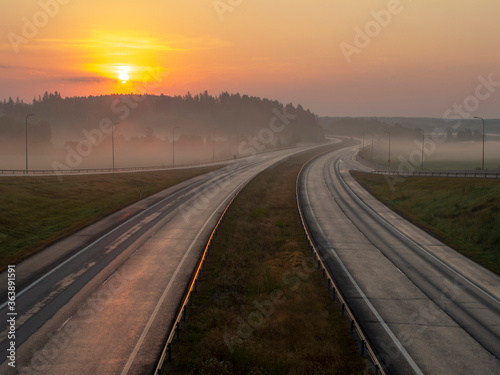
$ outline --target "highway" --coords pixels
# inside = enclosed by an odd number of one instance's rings
[[[354,161],[354,147],[332,152],[315,159],[304,170],[299,184],[301,204],[309,230],[330,272],[369,339],[390,374],[500,374],[500,277],[469,260],[400,217],[375,199],[356,183],[349,173],[349,169],[370,170]]]
[[[214,172],[189,180],[129,206],[61,241],[16,266],[16,350],[15,368],[9,366],[5,354],[1,356],[0,374],[149,374],[153,372],[180,301],[210,232],[227,204],[237,191],[259,172],[286,158],[308,148],[297,148],[262,154],[238,162]],[[7,319],[2,319],[0,331],[0,353],[7,353],[9,345]],[[0,275],[0,301],[7,301],[7,276],[5,272]],[[0,316],[7,317],[7,306],[4,302],[0,307]]]

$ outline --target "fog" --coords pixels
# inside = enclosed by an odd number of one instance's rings
[[[10,100],[0,103],[0,170],[25,169],[27,141],[29,169],[78,169],[111,168],[113,164],[115,168],[168,166],[201,163],[245,157],[260,152],[285,147],[292,147],[301,142],[324,142],[324,134],[314,114],[298,105],[288,104],[244,95],[223,93],[214,98],[207,93],[174,97],[146,95],[115,95],[96,97],[63,98],[57,93],[47,94],[30,104]]]
[[[225,160],[237,157],[243,157],[251,155],[251,149],[247,139],[226,134],[216,135],[213,140],[211,135],[202,135],[184,134],[176,129],[174,145],[172,141],[172,135],[162,137],[154,135],[141,134],[128,132],[125,128],[119,129],[116,125],[114,133],[114,163],[116,168],[159,166],[171,166],[175,160],[175,165],[209,162],[215,160]],[[105,168],[111,168],[113,164],[113,153],[112,136],[106,135],[101,141],[94,144],[84,138],[65,141],[63,145],[58,147],[50,143],[46,145],[31,137],[28,142],[29,169],[53,169],[54,162],[58,162],[72,169]],[[24,169],[26,159],[25,140],[10,140],[7,146],[2,142],[0,169]],[[263,145],[263,151],[288,145],[283,139],[277,136],[269,142]]]
[[[424,156],[424,170],[470,170],[481,168],[482,162],[482,122],[473,119],[451,122],[442,119],[416,118],[325,118],[319,121],[329,134],[337,134],[358,139],[362,156],[366,159],[384,167],[389,167],[388,160],[391,159],[390,168],[406,171],[415,171],[421,169],[422,152]],[[500,166],[500,121],[495,119],[485,121],[485,169],[498,170]],[[390,139],[390,158],[389,155],[389,137]],[[423,150],[421,144],[425,138]]]
[[[434,142],[429,134],[425,142],[423,151],[424,157],[424,170],[473,170],[481,167],[482,163],[482,142],[477,141],[461,142],[450,142],[442,143]],[[391,168],[403,171],[417,171],[421,169],[422,147],[422,137],[412,139],[391,138]],[[388,135],[385,138],[375,137],[373,144],[373,153],[372,148],[371,137],[367,142],[365,139],[365,147],[362,153],[363,158],[385,167],[389,167],[389,148]],[[494,170],[500,169],[500,142],[496,140],[487,140],[485,143],[485,169]]]
[[[194,164],[245,157],[256,153],[284,147],[292,147],[300,143],[323,142],[325,133],[359,139],[365,159],[388,167],[389,151],[389,133],[391,140],[391,168],[403,170],[420,170],[422,151],[422,132],[425,133],[424,168],[429,170],[444,169],[475,169],[481,167],[482,151],[482,122],[472,119],[455,121],[427,118],[319,118],[301,106],[237,94],[222,93],[215,97],[206,92],[193,96],[188,92],[185,96],[121,95],[63,98],[57,93],[47,94],[30,104],[8,100],[0,103],[0,170],[25,169],[26,159],[26,140],[28,144],[29,169],[78,169],[111,168],[114,160],[114,168],[172,166]],[[486,120],[485,168],[500,169],[500,120]]]

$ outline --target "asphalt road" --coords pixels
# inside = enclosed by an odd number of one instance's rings
[[[244,160],[212,173],[192,179],[132,205],[51,246],[42,252],[16,266],[16,325],[15,340],[17,348],[14,368],[9,365],[10,360],[6,358],[10,341],[7,337],[9,327],[6,302],[0,306],[0,349],[1,357],[0,374],[148,374],[153,372],[184,291],[208,236],[226,205],[238,190],[258,173],[293,154],[306,148],[285,150],[258,155],[252,160]],[[7,276],[5,272],[0,275],[0,301],[7,301]]]
[[[329,270],[347,299],[357,318],[391,374],[500,374],[500,277],[469,260],[403,219],[376,200],[357,184],[349,174],[349,169],[369,170],[355,162],[353,149],[332,152],[315,160],[304,171],[301,185],[301,200],[307,222],[318,247],[326,260]]]

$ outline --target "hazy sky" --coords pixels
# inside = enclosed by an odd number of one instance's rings
[[[222,91],[237,92],[301,104],[320,115],[347,116],[423,116],[442,117],[445,113],[466,116],[500,117],[500,0],[239,0],[122,0],[118,1],[104,0],[0,0],[0,99],[18,96],[30,101],[47,91],[59,91],[63,96],[108,94],[118,92],[136,91],[172,95],[207,91],[215,95]],[[460,111],[454,104],[465,106]]]

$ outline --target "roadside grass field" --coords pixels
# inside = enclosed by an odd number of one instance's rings
[[[385,175],[376,175],[359,172],[351,171],[352,176],[375,197],[410,221],[432,234],[456,250],[500,276],[500,181],[496,180],[453,178],[425,177],[413,177],[405,178],[403,182],[392,184],[396,190],[392,191]]]
[[[314,153],[294,157],[261,173],[244,188],[229,210],[213,243],[196,292],[187,310],[187,320],[180,325],[180,339],[172,342],[172,363],[165,362],[166,373],[187,374],[241,375],[246,374],[368,374],[368,367],[360,355],[354,339],[350,336],[348,323],[342,318],[339,305],[332,300],[321,273],[317,269],[316,262],[307,247],[295,204],[295,181],[300,168]]]
[[[220,167],[201,167],[203,168],[184,169],[165,171],[67,176],[61,181],[55,176],[0,177],[0,270],[5,269],[8,264],[14,264],[44,248],[48,245],[71,234],[128,205],[139,200],[141,193],[144,198],[183,181],[219,168]]]

